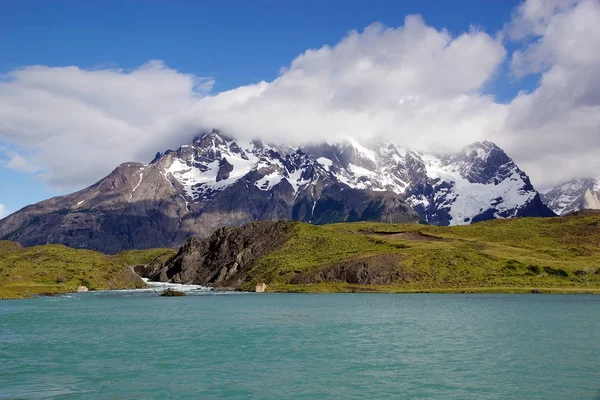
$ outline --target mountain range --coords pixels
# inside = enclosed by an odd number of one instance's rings
[[[558,215],[566,215],[584,209],[600,209],[600,178],[585,178],[583,179],[575,179],[560,185],[542,194],[543,201]]]
[[[239,226],[255,220],[295,220],[317,224],[356,221],[406,222],[419,221],[437,225],[461,225],[490,219],[526,216],[555,216],[554,212],[546,206],[526,175],[501,148],[488,141],[473,143],[456,154],[444,155],[416,152],[390,142],[375,142],[367,146],[351,139],[335,143],[321,143],[296,147],[271,145],[261,141],[244,142],[227,137],[217,130],[197,136],[190,144],[159,154],[148,164],[130,162],[122,164],[106,177],[89,187],[77,192],[43,201],[26,207],[0,221],[0,238],[16,241],[26,246],[53,243],[114,253],[125,249],[180,246],[188,237],[206,238],[221,226]]]

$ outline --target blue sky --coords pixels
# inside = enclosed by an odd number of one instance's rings
[[[520,2],[505,0],[454,0],[400,1],[378,0],[318,1],[314,0],[232,1],[205,2],[193,1],[58,1],[46,2],[5,0],[0,6],[0,73],[5,74],[27,66],[40,65],[51,67],[75,66],[85,70],[112,68],[135,69],[151,60],[161,60],[169,68],[180,73],[215,78],[212,94],[264,81],[270,82],[279,76],[280,70],[308,49],[339,43],[349,31],[363,29],[376,21],[393,28],[402,26],[406,15],[420,14],[426,25],[439,30],[443,28],[455,37],[475,26],[494,38],[510,19]],[[4,161],[0,166],[0,204],[10,211],[54,195],[81,188],[81,184],[53,186],[35,173],[19,171],[6,167],[9,156],[5,154]],[[542,70],[515,79],[509,68],[510,54],[526,44],[512,41],[503,41],[507,54],[490,79],[478,90],[481,95],[493,95],[498,103],[508,103],[522,90],[535,90]],[[30,150],[2,136],[0,131],[0,146],[25,154]]]
[[[163,60],[172,68],[202,76],[209,75],[217,78],[216,91],[228,89],[263,79],[270,80],[276,77],[280,68],[307,49],[338,42],[348,31],[363,28],[377,20],[391,27],[401,25],[407,14],[420,14],[429,25],[446,29],[455,34],[465,31],[472,24],[492,33],[501,30],[517,2],[508,0],[431,0],[419,2],[378,0],[308,1],[275,0],[202,2],[198,1],[66,1],[38,2],[9,0],[2,3],[0,31],[0,70],[7,71],[26,65],[39,64],[54,66],[77,65],[84,68],[115,65],[125,68],[133,68],[151,59]]]

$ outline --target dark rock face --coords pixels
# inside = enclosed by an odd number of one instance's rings
[[[185,202],[176,192],[170,182],[166,180],[155,167],[149,168],[137,163],[128,163],[120,166],[104,179],[86,189],[69,195],[53,198],[24,208],[18,212],[0,221],[0,237],[9,237],[25,246],[30,246],[51,243],[57,243],[76,248],[84,248],[97,250],[107,253],[114,253],[124,249],[139,248],[167,247],[176,240],[182,211],[185,207]],[[144,178],[152,184],[142,185],[140,170],[144,170]]]
[[[471,183],[491,184],[497,184],[508,177],[512,176],[514,163],[512,161],[504,151],[492,143],[487,141],[476,145],[473,145],[464,150],[451,161],[458,164],[461,175]],[[520,176],[526,180],[526,186],[523,188],[527,190],[533,189],[528,178],[523,172]],[[483,151],[487,157],[480,156]]]
[[[296,223],[291,221],[263,221],[254,222],[239,228],[222,228],[218,230],[209,238],[202,240],[195,238],[189,238],[174,257],[164,263],[155,262],[143,267],[137,267],[136,272],[143,276],[155,281],[202,285],[216,287],[236,287],[240,284],[241,280],[252,266],[255,260],[275,250],[284,244]]]
[[[221,181],[229,178],[231,172],[233,171],[234,167],[228,162],[226,158],[222,158],[219,163],[219,169],[216,178],[216,182],[220,182]]]

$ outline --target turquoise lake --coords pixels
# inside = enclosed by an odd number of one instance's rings
[[[600,295],[559,295],[345,294],[326,295],[201,293],[178,298],[163,298],[148,292],[93,292],[66,296],[0,302],[0,398],[38,399],[49,398],[82,399],[271,399],[299,398],[312,399],[581,399],[600,400]]]

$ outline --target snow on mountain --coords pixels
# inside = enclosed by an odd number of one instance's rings
[[[74,193],[49,199],[26,207],[0,221],[0,237],[17,241],[26,246],[48,243],[61,243],[73,247],[94,249],[109,253],[135,248],[180,246],[189,236],[206,237],[223,226],[238,226],[257,220],[295,220],[319,224],[357,221],[414,222],[420,219],[439,225],[458,225],[489,219],[522,216],[546,216],[555,215],[541,201],[528,178],[500,148],[490,142],[474,143],[457,154],[445,155],[419,153],[392,143],[374,143],[370,145],[351,140],[330,144],[315,144],[296,148],[266,144],[260,141],[244,142],[225,137],[217,129],[194,139],[192,143],[159,154],[148,164],[124,163],[94,185]]]
[[[332,144],[311,144],[298,149],[278,147],[257,141],[246,143],[224,137],[217,130],[196,139],[192,146],[183,146],[175,152],[168,152],[163,156],[171,156],[171,162],[163,173],[173,178],[184,188],[186,201],[209,201],[216,193],[229,187],[240,180],[252,176],[252,184],[262,190],[269,191],[281,184],[291,185],[293,193],[324,178],[331,182],[337,182],[355,189],[375,191],[389,191],[403,196],[424,220],[438,225],[460,225],[487,219],[523,216],[547,216],[554,215],[541,202],[527,175],[496,145],[487,141],[474,143],[464,148],[460,153],[452,155],[440,155],[415,152],[392,143],[377,143],[368,147],[352,139]]]
[[[541,202],[527,175],[497,146],[490,142],[474,143],[455,155],[440,155],[420,153],[403,148],[393,143],[379,143],[369,149],[353,140],[344,143],[306,146],[303,150],[315,156],[317,161],[341,182],[355,188],[379,191],[388,190],[405,196],[409,204],[429,223],[444,225],[457,225],[493,218],[504,218],[525,215],[554,215]]]
[[[575,179],[557,186],[549,191],[542,194],[543,201],[556,213],[560,215],[565,215],[583,209],[600,209],[600,178],[586,178],[582,179]]]
[[[293,193],[310,183],[317,182],[320,176],[327,175],[326,168],[303,154],[290,152],[288,148],[271,146],[259,141],[243,142],[224,137],[217,130],[196,139],[192,146],[183,146],[175,152],[170,151],[160,156],[158,160],[167,157],[170,161],[164,171],[165,176],[174,178],[184,189],[187,201],[208,201],[218,192],[228,188],[237,182],[252,175],[253,185],[264,191],[269,191],[284,182],[292,188]]]

